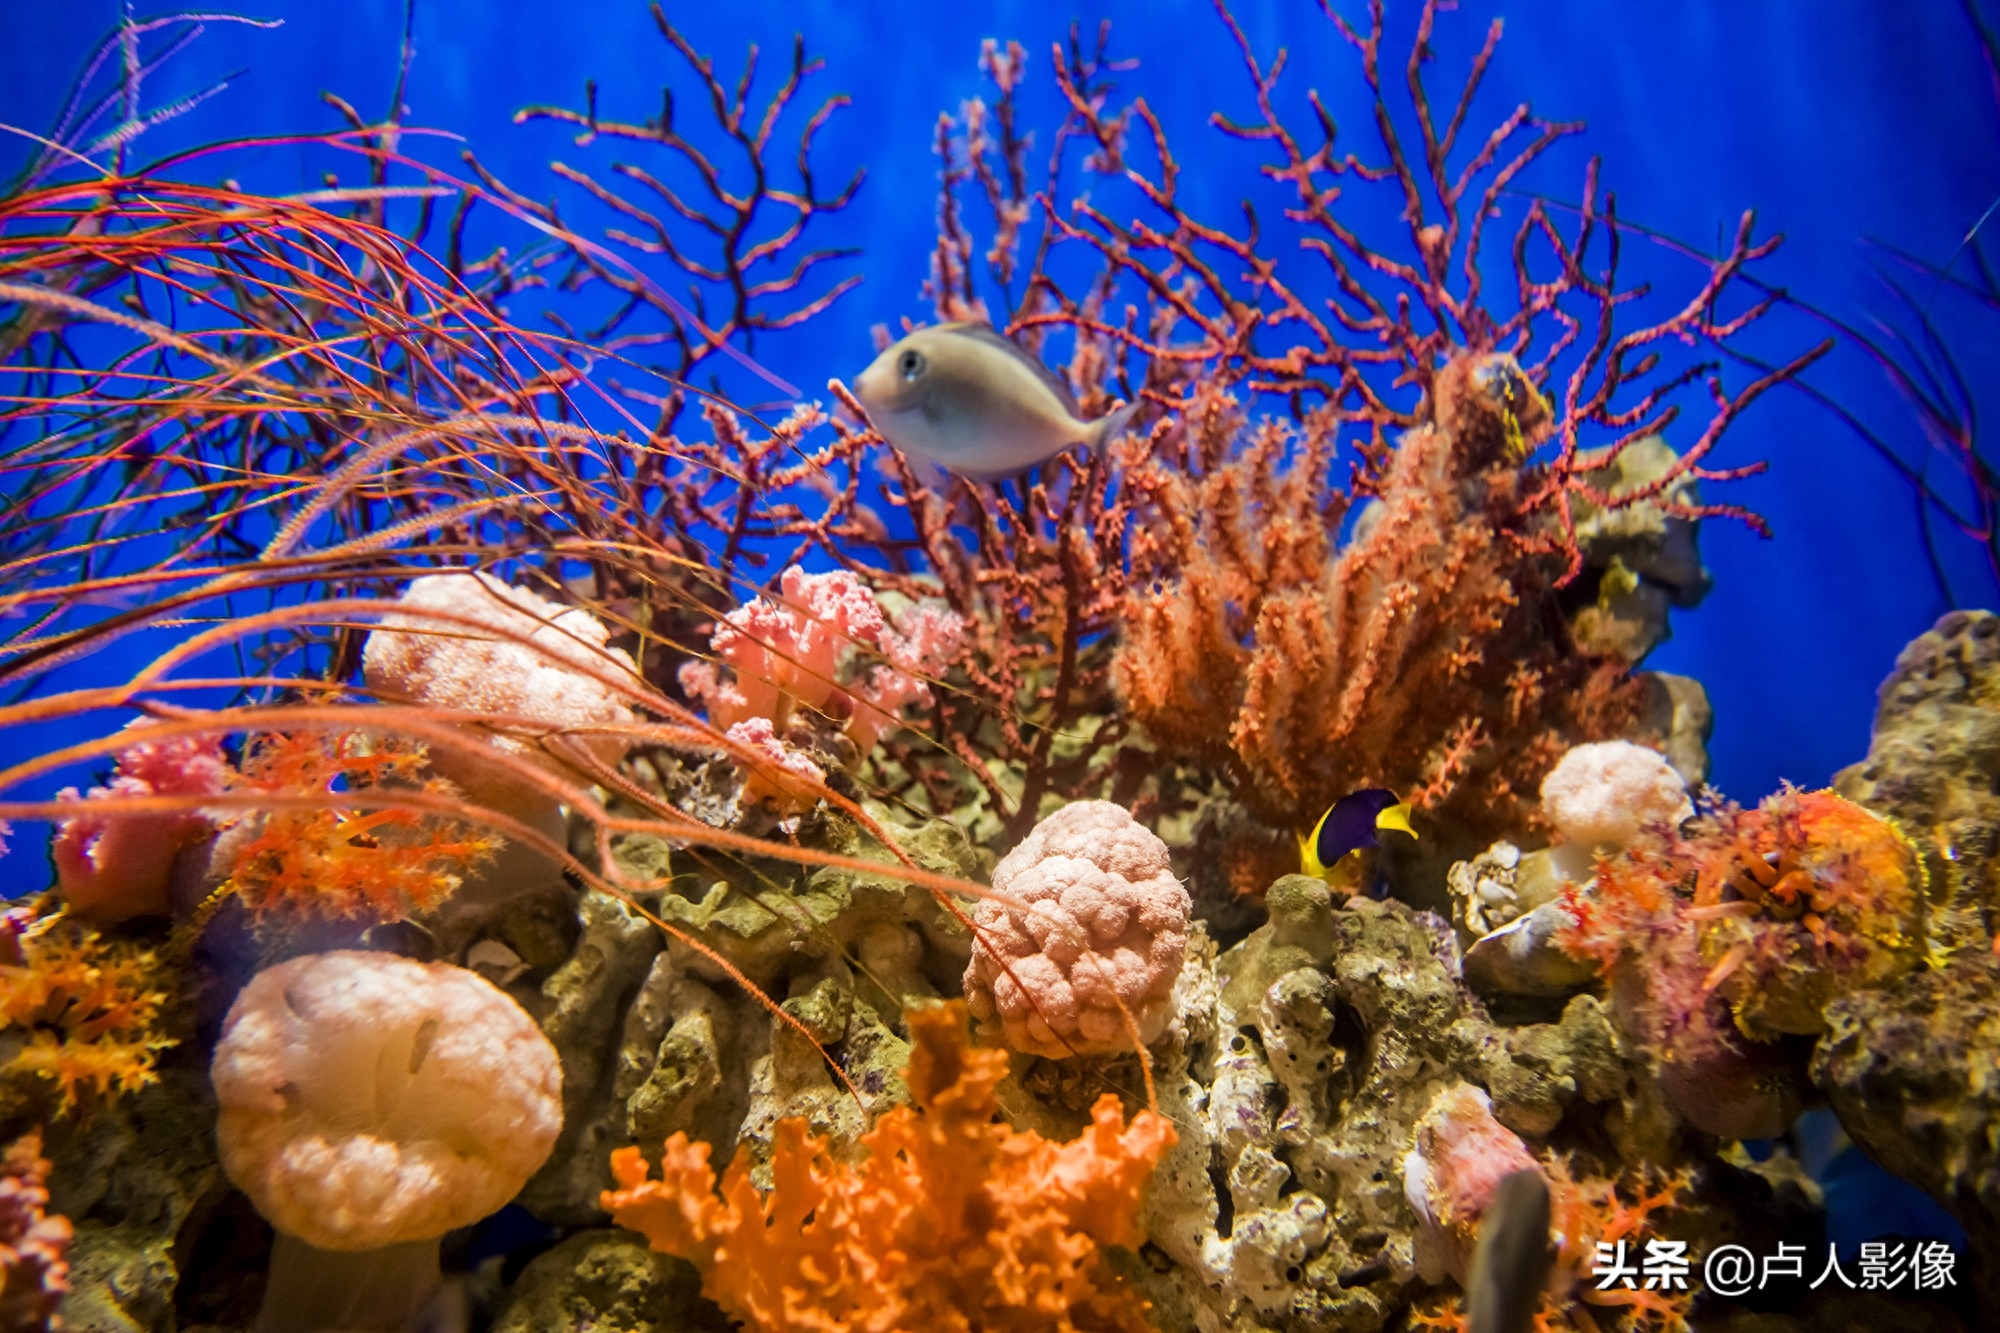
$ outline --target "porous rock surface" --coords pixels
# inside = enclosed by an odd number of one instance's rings
[[[1290,875],[1268,890],[1270,922],[1220,958],[1198,930],[1178,989],[1176,1017],[1153,1052],[1161,1108],[1181,1133],[1153,1179],[1144,1216],[1151,1241],[1133,1275],[1155,1304],[1153,1319],[1163,1329],[1374,1330],[1389,1325],[1420,1287],[1412,1250],[1416,1220],[1403,1194],[1401,1166],[1423,1112],[1437,1089],[1464,1080],[1486,1088],[1502,1121],[1527,1136],[1546,1136],[1574,1109],[1620,1118],[1632,1076],[1597,1000],[1573,999],[1557,1022],[1504,1031],[1492,1024],[1459,980],[1455,941],[1443,921],[1399,904],[1357,899],[1337,908],[1325,884]],[[1081,1079],[1063,1092],[1045,1096],[1042,1112],[1075,1115],[1094,1088]]]
[[[1953,611],[1905,648],[1881,688],[1868,758],[1837,775],[1835,788],[1847,797],[1897,820],[1926,850],[1934,885],[1990,912],[2000,908],[2000,732],[2000,617],[1986,611]]]
[[[1832,1003],[1825,1012],[1829,1029],[1815,1051],[1811,1073],[1855,1143],[1887,1170],[1924,1188],[1964,1225],[1972,1251],[1962,1279],[1974,1284],[1989,1326],[2000,1326],[2000,1131],[2000,961],[1984,950],[1964,950],[1940,967],[1908,978],[1891,988],[1855,992]]]

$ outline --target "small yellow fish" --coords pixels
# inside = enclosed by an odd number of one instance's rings
[[[1311,834],[1299,836],[1303,873],[1339,887],[1334,868],[1356,849],[1380,847],[1379,832],[1391,828],[1418,837],[1409,822],[1410,807],[1387,789],[1375,788],[1360,790],[1342,798],[1323,815]]]
[[[855,382],[854,391],[880,435],[904,455],[977,481],[1021,474],[1079,444],[1099,453],[1128,426],[1139,404],[1121,405],[1097,420],[1085,422],[1067,385],[1041,362],[987,324],[964,321],[915,330],[880,354]]]

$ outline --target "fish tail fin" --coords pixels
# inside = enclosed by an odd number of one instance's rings
[[[1136,400],[1116,407],[1092,423],[1087,441],[1093,456],[1101,458],[1105,455],[1111,443],[1121,435],[1127,432],[1133,419],[1142,405],[1142,401]]]

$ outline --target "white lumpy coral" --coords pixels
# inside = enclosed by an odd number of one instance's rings
[[[1116,803],[1087,800],[1070,804],[1041,822],[994,870],[993,888],[1022,906],[987,899],[972,914],[977,934],[964,981],[968,1005],[981,1022],[997,1022],[1014,1049],[1054,1057],[1130,1049],[1127,1013],[1143,1044],[1157,1039],[1169,1018],[1174,985],[1184,962],[1191,905],[1188,893],[1171,871],[1167,846]]]
[[[229,1012],[210,1070],[220,1108],[217,1136],[224,1172],[278,1230],[323,1250],[358,1251],[429,1239],[482,1219],[504,1206],[548,1157],[562,1124],[560,1065],[553,1047],[515,1001],[469,970],[379,953],[342,951],[294,958],[257,974]]]
[[[1544,780],[1541,790],[1542,812],[1568,842],[1583,848],[1625,846],[1646,826],[1676,826],[1694,814],[1684,781],[1659,752],[1628,741],[1610,741],[1573,746]]]
[[[605,647],[610,631],[584,610],[558,605],[485,572],[428,575],[412,581],[398,602],[406,611],[385,616],[368,638],[362,661],[367,684],[381,693],[444,709],[524,718],[553,729],[630,724],[633,715],[605,679],[636,670],[628,653]],[[617,736],[582,736],[576,741],[602,762],[615,765],[627,746]],[[501,735],[495,745],[518,753],[528,749],[518,740]]]

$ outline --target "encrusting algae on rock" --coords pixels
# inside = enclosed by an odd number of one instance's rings
[[[1099,1099],[1083,1137],[1062,1145],[997,1122],[996,1089],[1006,1071],[1007,1055],[967,1044],[963,1005],[952,1003],[909,1012],[912,1053],[906,1077],[913,1105],[885,1113],[860,1140],[866,1156],[856,1165],[837,1160],[800,1119],[777,1124],[769,1194],[760,1194],[741,1155],[717,1182],[709,1162],[710,1146],[677,1133],[665,1143],[658,1180],[637,1147],[618,1150],[612,1164],[620,1187],[603,1200],[616,1222],[644,1233],[654,1249],[690,1259],[704,1276],[704,1293],[757,1333],[832,1329],[922,1329],[950,1333],[1105,1333],[1146,1330],[1145,1302],[1105,1265],[1100,1247],[1137,1245],[1140,1194],[1154,1165],[1177,1136],[1167,1119],[1144,1109],[1127,1121],[1114,1093]]]

